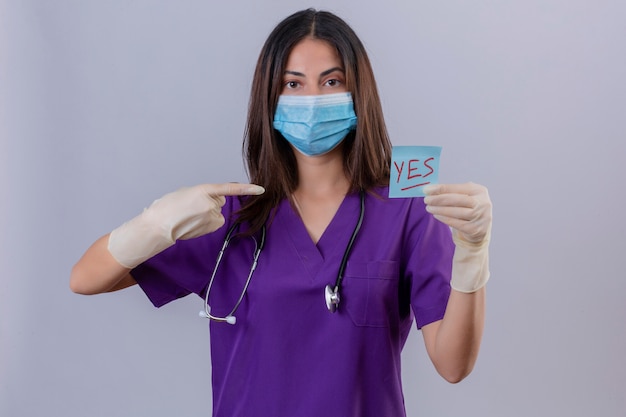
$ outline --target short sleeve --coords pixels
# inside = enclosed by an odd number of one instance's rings
[[[409,279],[409,284],[411,288],[411,304],[418,329],[428,324],[443,318],[447,305],[450,293],[450,281],[454,244],[452,240],[450,228],[437,220],[425,210],[425,206],[422,199],[416,199],[411,212],[418,215],[418,219],[412,231],[409,248],[408,259],[405,274]]]

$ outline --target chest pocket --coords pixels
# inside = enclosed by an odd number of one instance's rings
[[[339,308],[344,307],[356,326],[385,327],[397,325],[399,321],[399,263],[394,261],[375,261],[371,262],[347,262],[341,293],[341,304]]]

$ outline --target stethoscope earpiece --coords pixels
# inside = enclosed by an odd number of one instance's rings
[[[212,320],[220,322],[225,322],[232,325],[237,323],[236,322],[236,317],[231,315],[229,315],[225,317],[215,317],[208,314],[204,311],[200,311],[199,313],[199,317],[204,318],[212,319]]]

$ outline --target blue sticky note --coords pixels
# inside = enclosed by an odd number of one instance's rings
[[[434,184],[438,182],[439,166],[439,161],[442,148],[438,146],[394,146],[392,149],[392,154],[390,174],[390,179],[389,198],[424,197],[423,187],[429,184]]]

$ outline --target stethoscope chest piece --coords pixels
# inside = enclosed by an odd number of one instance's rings
[[[326,285],[325,290],[325,297],[326,305],[328,309],[331,313],[335,313],[337,309],[340,299],[339,293],[330,286],[332,285]]]

